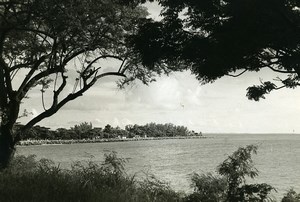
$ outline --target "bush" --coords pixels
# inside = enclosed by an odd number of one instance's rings
[[[282,200],[282,202],[300,202],[300,194],[298,194],[292,189],[290,189],[285,195]]]
[[[246,177],[255,178],[258,174],[258,172],[254,165],[251,157],[253,153],[256,155],[257,147],[253,145],[250,145],[243,148],[240,148],[231,155],[226,159],[217,167],[217,171],[220,177],[209,174],[203,175],[193,174],[191,179],[192,181],[192,186],[194,189],[194,193],[187,197],[187,201],[192,202],[219,202],[223,201],[230,202],[263,201],[270,199],[269,196],[270,192],[275,189],[273,187],[265,183],[261,184],[246,184]]]
[[[186,198],[187,202],[199,201],[208,202],[218,202],[225,201],[226,199],[226,191],[228,186],[227,183],[226,179],[222,177],[218,177],[211,174],[212,173],[204,174],[200,175],[196,173],[193,173],[191,179],[192,183],[191,186],[194,190],[194,192]]]
[[[182,198],[181,194],[177,193],[173,190],[170,187],[167,183],[157,179],[154,175],[149,175],[145,180],[140,183],[140,191],[139,195],[141,195],[140,199],[141,198],[144,198],[146,202],[147,201],[152,201],[171,202],[177,202],[182,201],[183,196]]]
[[[10,165],[7,169],[0,171],[0,201],[25,201],[36,202],[43,201],[47,202],[58,201],[94,202],[92,201],[111,202],[248,202],[252,201],[259,202],[268,201],[270,192],[275,189],[267,184],[247,184],[246,177],[254,178],[258,175],[258,171],[254,167],[251,155],[256,152],[256,147],[251,145],[244,148],[240,148],[231,155],[222,163],[217,167],[218,175],[214,175],[210,173],[201,175],[194,173],[191,176],[191,186],[195,192],[188,195],[178,193],[171,189],[168,184],[159,180],[152,175],[148,176],[143,180],[139,181],[133,176],[128,176],[124,168],[126,160],[117,157],[115,152],[105,154],[105,159],[103,163],[99,164],[90,161],[86,162],[75,162],[68,170],[62,169],[51,161],[46,159],[36,160],[34,156],[18,156],[13,159]],[[281,202],[300,202],[300,195],[291,189],[283,198]]]
[[[28,201],[32,202],[39,201],[76,201],[80,202],[91,201],[141,202],[147,202],[180,201],[180,197],[166,184],[155,179],[155,178],[142,181],[142,182],[137,181],[134,176],[127,176],[124,170],[124,166],[125,160],[117,157],[115,152],[105,155],[105,160],[102,164],[98,164],[91,162],[77,162],[73,164],[70,170],[65,170],[56,165],[51,161],[44,159],[37,161],[33,155],[28,157],[20,156],[15,157],[8,168],[0,172],[0,201]]]

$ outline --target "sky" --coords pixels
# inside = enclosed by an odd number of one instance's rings
[[[189,71],[183,72],[175,72],[168,76],[164,75],[158,77],[156,81],[147,86],[139,82],[127,87],[123,90],[118,89],[116,84],[117,78],[113,77],[102,79],[83,96],[69,103],[53,116],[44,120],[37,125],[45,126],[54,129],[61,127],[67,128],[83,122],[91,122],[94,127],[103,127],[107,124],[123,128],[129,124],[138,124],[140,125],[152,122],[161,123],[172,123],[178,125],[183,125],[196,132],[213,133],[300,133],[300,107],[299,103],[300,97],[300,89],[284,89],[279,91],[273,92],[264,99],[258,102],[248,100],[246,96],[246,88],[252,85],[260,83],[260,79],[266,81],[281,75],[271,71],[265,70],[257,73],[247,73],[237,78],[228,77],[224,77],[211,84],[201,85]],[[19,122],[24,123],[35,116],[43,110],[41,103],[41,94],[39,90],[35,89],[29,95],[30,98],[25,101],[22,108],[33,113],[27,117],[19,119]],[[146,4],[152,17],[159,19],[159,6],[152,4]],[[107,63],[107,67],[113,66],[113,63]]]

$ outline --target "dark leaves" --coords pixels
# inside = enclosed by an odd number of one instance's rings
[[[246,0],[242,1],[230,0],[218,1],[220,0],[158,0],[163,9],[162,15],[163,19],[159,27],[147,24],[148,28],[146,32],[144,28],[140,30],[138,37],[143,39],[143,46],[138,49],[144,53],[142,58],[146,65],[154,63],[158,61],[163,61],[168,64],[174,61],[179,61],[187,67],[191,69],[198,79],[204,83],[211,82],[233,72],[246,70],[251,71],[258,71],[268,66],[282,73],[288,74],[296,71],[300,69],[300,63],[299,59],[300,51],[300,21],[299,2],[294,0]],[[253,86],[248,88],[247,98],[258,100],[277,87],[269,83],[265,83],[259,86]],[[283,84],[287,87],[293,88],[297,86],[288,80]]]
[[[218,166],[217,171],[221,176],[215,176],[209,173],[205,175],[199,175],[194,173],[191,178],[192,182],[192,188],[194,188],[194,193],[187,197],[188,201],[202,201],[213,202],[218,201],[239,202],[262,201],[268,200],[269,195],[272,190],[276,190],[271,186],[265,183],[259,184],[246,184],[246,177],[254,178],[258,176],[258,170],[254,166],[252,158],[252,154],[256,154],[257,150],[257,146],[249,145],[245,147],[241,147],[231,155],[222,163]]]
[[[293,78],[291,77],[290,77],[286,79],[281,82],[283,83],[285,87],[294,89],[295,88],[298,86],[299,86],[298,77]]]
[[[260,98],[265,99],[265,94],[269,94],[272,90],[276,89],[276,85],[274,83],[267,81],[269,82],[264,82],[260,85],[255,85],[247,88],[247,92],[246,96],[251,100],[259,101]]]
[[[139,29],[139,31],[140,35],[132,36],[131,40],[134,44],[135,48],[140,54],[144,65],[149,66],[153,66],[155,62],[159,61],[163,56],[162,43],[163,45],[163,36],[164,34],[162,30],[162,24],[158,22],[155,22],[147,21],[141,25]]]

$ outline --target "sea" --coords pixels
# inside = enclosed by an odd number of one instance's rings
[[[103,162],[105,153],[116,152],[118,156],[127,160],[126,167],[127,173],[142,178],[153,175],[166,182],[175,190],[189,193],[193,191],[190,178],[192,173],[204,174],[209,172],[215,174],[217,166],[222,163],[225,159],[240,147],[244,147],[248,145],[253,144],[258,146],[258,153],[252,157],[254,164],[260,173],[254,180],[248,179],[248,183],[266,183],[271,185],[276,188],[276,192],[272,192],[272,197],[279,201],[288,190],[292,188],[298,193],[300,193],[300,134],[203,134],[208,138],[196,139],[175,139],[157,140],[118,142],[96,143],[90,143],[62,145],[19,146],[17,149],[17,155],[36,155],[37,159],[44,158],[51,159],[61,167],[66,168],[70,167],[73,162],[80,161],[93,161],[99,163]]]

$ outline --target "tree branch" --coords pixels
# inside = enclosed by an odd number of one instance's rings
[[[34,64],[34,62],[27,62],[29,63],[24,63],[15,65],[10,67],[10,72],[12,72],[23,67],[27,67]]]
[[[232,77],[238,77],[242,75],[249,70],[247,69],[245,69],[245,70],[238,74],[237,75],[227,74],[225,75]]]
[[[24,126],[23,126],[22,130],[26,130],[30,128],[45,118],[52,116],[54,114],[67,103],[83,95],[83,93],[87,91],[88,89],[94,85],[97,80],[103,77],[108,76],[113,76],[111,75],[118,76],[122,76],[124,77],[126,75],[116,72],[107,72],[100,75],[94,77],[89,83],[84,85],[82,89],[81,89],[75,93],[71,93],[64,98],[64,99],[59,102],[58,101],[58,96],[62,91],[66,85],[66,81],[67,77],[63,75],[63,73],[62,72],[63,81],[59,89],[56,91],[54,93],[52,106],[47,110],[46,110],[34,118],[30,121]],[[18,142],[20,137],[19,137],[14,141]]]
[[[96,58],[88,64],[88,66],[84,69],[86,70],[90,68],[94,63],[101,59],[111,58],[116,59],[122,61],[124,60],[120,57],[113,55],[102,55]]]
[[[103,77],[110,76],[117,76],[126,77],[126,75],[122,73],[118,72],[105,72],[107,73],[103,73],[101,74],[96,76],[95,79],[97,80]]]
[[[28,85],[30,79],[38,68],[45,60],[47,56],[45,55],[41,57],[34,63],[34,64],[32,68],[31,68],[29,72],[25,77],[17,92],[18,96],[24,89],[26,85]],[[24,96],[26,94],[25,92]]]
[[[63,72],[63,68],[59,67],[51,69],[49,69],[43,71],[36,75],[30,80],[21,87],[19,89],[17,92],[17,95],[19,100],[23,99],[25,95],[26,95],[30,88],[32,88],[36,83],[38,81],[41,79],[46,77],[52,74],[60,72]]]
[[[44,92],[45,92],[43,88],[41,90],[42,95],[42,99],[41,97],[42,101],[42,105],[44,110],[46,110],[44,98]]]
[[[0,112],[2,112],[2,110],[6,108],[7,104],[7,91],[5,83],[5,77],[4,73],[5,65],[4,65],[0,63]],[[2,56],[3,52],[4,43],[6,35],[6,32],[2,31],[1,33],[0,31],[0,57],[2,62],[3,60]]]
[[[267,65],[265,66],[276,72],[283,73],[289,73],[293,74],[294,73],[298,73],[295,71],[291,71],[285,70],[287,71],[279,70],[274,68],[270,65]]]
[[[121,71],[126,61],[126,57],[125,59],[123,59],[122,63],[119,68],[118,72],[121,73]],[[122,70],[123,74],[125,71],[123,72]]]
[[[7,65],[3,59],[4,58],[0,57],[0,67],[2,67],[3,73],[3,75],[5,79],[6,91],[10,99],[14,99],[12,98],[13,96],[13,91],[12,86],[11,79],[8,66]]]
[[[46,110],[37,116],[35,117],[25,125],[22,127],[21,131],[25,131],[29,129],[37,123],[47,117],[49,117],[56,113],[66,102],[63,104],[59,104],[58,101],[58,97],[59,95],[65,87],[67,83],[67,75],[66,77],[62,71],[61,74],[63,80],[58,90],[53,92],[53,99],[52,106],[47,110]],[[14,141],[16,143],[20,140],[21,136],[20,132],[19,134],[18,132]],[[61,103],[68,98],[68,97],[73,94],[69,94]]]
[[[86,49],[81,49],[83,50],[78,50],[80,51],[74,52],[72,55],[70,52],[68,53],[64,60],[63,61],[64,64],[66,64],[73,59],[79,55],[90,50]],[[71,54],[70,56],[67,55]]]
[[[66,81],[67,77],[62,74],[63,80],[63,81],[59,89],[56,91],[54,93],[52,106],[47,110],[46,110],[34,118],[30,121],[24,126],[23,125],[22,130],[26,130],[30,128],[45,118],[52,116],[54,114],[62,107],[67,103],[72,100],[76,99],[77,97],[82,96],[84,92],[88,90],[95,82],[93,81],[87,85],[86,85],[76,93],[71,93],[64,98],[64,99],[59,102],[58,101],[58,96],[62,91],[66,85],[67,82]],[[19,138],[16,138],[16,142],[17,142]]]
[[[15,30],[22,31],[26,31],[36,33],[41,34],[54,39],[55,37],[55,36],[45,31],[35,29],[25,28],[15,28]]]
[[[274,88],[274,90],[279,90],[283,88],[286,88],[286,86],[284,85],[279,87]]]

